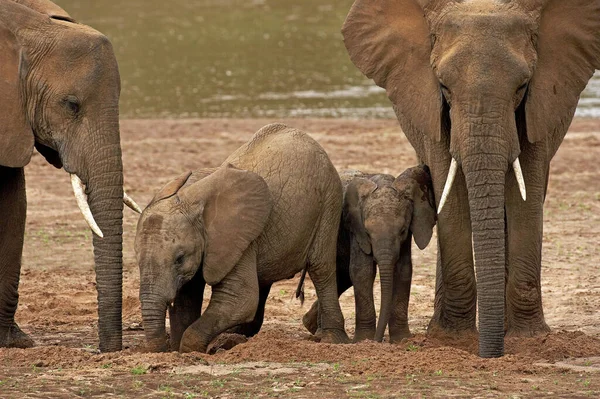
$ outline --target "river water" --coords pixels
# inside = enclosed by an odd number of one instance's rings
[[[120,66],[122,81],[121,114],[125,118],[249,117],[393,117],[393,112],[384,92],[363,76],[351,63],[342,42],[340,28],[353,0],[171,0],[167,1],[145,0],[54,0],[75,18],[105,33],[113,43]],[[577,115],[600,117],[600,74],[597,73],[582,96]]]

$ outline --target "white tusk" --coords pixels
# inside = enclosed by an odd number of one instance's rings
[[[93,217],[92,213],[89,207],[87,200],[87,196],[85,193],[85,186],[78,176],[75,174],[71,174],[71,181],[75,197],[79,208],[82,213],[85,220],[93,232],[97,235],[102,238],[103,234]]]
[[[523,201],[526,201],[526,188],[524,179],[522,171],[520,164],[519,159],[517,158],[512,165],[514,170],[515,176],[517,180],[519,188]]]
[[[457,161],[453,157],[452,159],[447,179],[438,208],[438,214],[440,214],[446,202],[455,178],[458,167]]]
[[[124,204],[134,211],[140,214],[142,213],[142,211],[138,204],[125,192],[124,191],[124,196],[123,200]]]

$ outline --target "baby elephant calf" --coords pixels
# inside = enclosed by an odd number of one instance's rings
[[[135,247],[140,270],[140,296],[146,340],[150,350],[163,351],[168,349],[165,327],[165,317],[168,308],[171,327],[171,350],[205,352],[210,342],[221,333],[230,329],[248,336],[256,334],[262,325],[266,300],[272,284],[277,281],[290,278],[307,267],[322,307],[322,328],[326,342],[342,343],[348,341],[336,289],[336,240],[342,203],[342,188],[340,178],[324,150],[308,135],[280,124],[274,124],[261,128],[251,140],[236,151],[219,168],[185,173],[162,188],[144,211],[138,223]],[[205,284],[212,286],[212,294],[206,312],[200,314]]]
[[[355,341],[371,339],[381,342],[388,324],[391,342],[396,342],[410,335],[408,324],[408,308],[412,275],[411,248],[411,236],[421,250],[429,244],[436,219],[435,205],[430,174],[427,166],[418,166],[409,169],[396,178],[390,175],[380,174],[370,175],[355,171],[340,173],[345,191],[342,219],[338,240],[337,267],[338,296],[354,285],[356,326]],[[305,327],[314,335],[319,328],[318,311],[319,304],[317,300],[303,319]],[[379,266],[381,285],[381,303],[379,319],[377,325],[373,294],[373,285],[376,273],[376,265]]]

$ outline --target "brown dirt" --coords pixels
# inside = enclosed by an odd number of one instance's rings
[[[596,166],[600,153],[600,120],[576,120],[553,162],[545,215],[543,278],[544,309],[553,333],[529,338],[507,338],[505,357],[491,360],[477,358],[477,336],[445,337],[425,336],[425,329],[432,313],[435,270],[435,246],[413,253],[415,268],[410,309],[410,327],[415,336],[396,345],[365,342],[353,345],[331,345],[312,342],[301,325],[301,317],[308,308],[292,298],[299,277],[274,285],[267,303],[266,321],[260,334],[244,343],[216,354],[143,353],[143,335],[137,290],[139,279],[133,249],[137,215],[126,210],[124,237],[124,352],[97,354],[96,296],[90,234],[77,209],[66,172],[55,170],[37,154],[27,169],[29,212],[17,320],[39,345],[29,350],[0,349],[0,398],[97,397],[308,397],[597,397],[600,393],[600,169]],[[186,170],[218,165],[267,120],[122,121],[122,135],[126,190],[143,206],[148,203],[157,187]],[[327,150],[336,166],[397,174],[415,163],[414,152],[394,121],[316,120],[283,121],[310,132]],[[348,332],[353,333],[354,311],[351,291],[340,298]],[[315,299],[315,291],[309,283],[306,290],[307,306]]]

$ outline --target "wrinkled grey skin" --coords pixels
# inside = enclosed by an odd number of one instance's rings
[[[323,306],[323,340],[330,342],[347,342],[343,318],[338,300],[335,273],[336,240],[342,201],[342,189],[339,177],[324,150],[307,134],[280,124],[274,124],[261,128],[250,141],[235,152],[218,169],[197,171],[183,176],[165,186],[145,210],[139,220],[135,244],[140,271],[140,296],[144,326],[148,346],[151,351],[163,351],[169,348],[165,328],[165,316],[168,308],[171,322],[170,348],[174,350],[204,352],[211,341],[219,334],[230,329],[248,336],[256,334],[262,325],[265,302],[272,284],[277,281],[290,278],[307,267]],[[212,296],[206,312],[200,314],[205,283],[212,286]]]
[[[411,246],[413,236],[420,249],[424,249],[429,243],[436,220],[433,193],[428,169],[425,165],[408,169],[397,178],[384,174],[366,174],[356,171],[348,171],[340,173],[344,188],[344,203],[337,248],[337,282],[339,295],[354,286],[356,325],[354,341],[369,339],[381,342],[386,329],[389,325],[390,341],[397,342],[411,335],[408,325],[408,308],[412,275]],[[306,328],[314,334],[318,329],[318,300],[302,319]],[[379,268],[381,284],[381,304],[377,326],[373,294],[373,287],[376,271],[376,264]]]
[[[120,91],[120,77],[112,45],[105,36],[89,27],[75,22],[64,10],[49,1],[41,0],[0,1],[0,7],[0,118],[0,347],[29,347],[34,342],[20,330],[14,319],[18,301],[18,289],[26,214],[24,167],[29,163],[34,147],[53,165],[79,177],[87,187],[88,203],[96,222],[104,234],[104,239],[94,235],[93,239],[98,301],[100,351],[114,351],[122,349],[121,305],[122,301],[122,235],[123,185],[118,106]]]
[[[386,90],[405,134],[415,149],[419,160],[430,166],[436,201],[440,201],[453,158],[458,166],[458,172],[438,221],[438,261],[434,315],[427,330],[434,332],[470,334],[476,330],[476,311],[479,323],[479,354],[483,357],[503,356],[505,335],[532,335],[549,331],[543,315],[541,281],[543,210],[549,175],[549,166],[570,125],[581,93],[600,64],[600,0],[355,0],[342,29],[345,45],[354,64],[366,75]],[[526,189],[526,201],[522,198],[512,164],[519,159]]]

